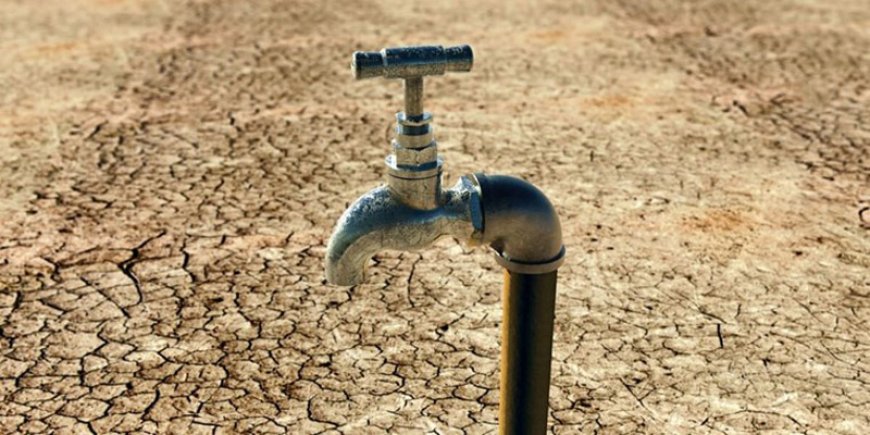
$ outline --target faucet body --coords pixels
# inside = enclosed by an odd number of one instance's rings
[[[497,261],[505,268],[504,307],[502,342],[500,434],[537,434],[546,432],[556,275],[565,255],[558,215],[547,197],[533,185],[519,178],[478,173],[462,176],[455,186],[445,190],[441,186],[442,160],[438,155],[431,124],[432,115],[422,110],[423,76],[471,70],[472,52],[469,46],[448,47],[420,46],[354,53],[352,68],[356,78],[384,77],[405,79],[405,111],[397,114],[396,138],[391,142],[392,152],[386,159],[388,173],[386,185],[377,187],[357,199],[340,217],[327,247],[325,266],[327,280],[333,284],[348,286],[364,283],[368,260],[381,250],[415,250],[425,248],[440,237],[449,236],[472,245],[487,245],[494,251]]]

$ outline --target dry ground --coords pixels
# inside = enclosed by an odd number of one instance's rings
[[[400,83],[380,81],[352,82],[348,67],[351,51],[414,43],[472,43],[477,53],[474,72],[429,80],[427,107],[434,112],[450,185],[461,174],[480,170],[524,176],[545,189],[560,210],[569,256],[560,274],[550,423],[554,432],[741,433],[745,432],[870,434],[870,78],[870,2],[863,0],[694,1],[478,2],[318,1],[4,0],[0,2],[0,420],[0,432],[86,432],[491,433],[496,429],[501,273],[485,252],[460,248],[450,239],[420,253],[385,253],[378,257],[370,284],[349,289],[324,285],[321,259],[332,225],[348,203],[383,179],[389,124],[400,103]]]

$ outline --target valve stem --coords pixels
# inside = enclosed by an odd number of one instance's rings
[[[416,77],[410,77],[405,79],[404,87],[405,97],[405,115],[409,118],[420,118],[423,114],[423,76],[418,76]]]

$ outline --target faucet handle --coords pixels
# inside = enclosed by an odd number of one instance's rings
[[[469,45],[463,45],[444,48],[440,46],[413,46],[383,49],[379,52],[368,52],[358,51],[353,53],[351,68],[356,79],[363,79],[376,77],[395,78],[405,79],[405,108],[404,113],[407,118],[421,120],[425,118],[422,105],[423,93],[423,77],[429,75],[441,75],[448,71],[455,72],[469,72],[473,65],[473,51]]]
[[[429,75],[441,75],[448,71],[453,72],[467,72],[471,70],[473,63],[473,51],[469,45],[462,45],[445,48],[437,44],[437,46],[412,46],[393,48],[385,48],[378,52],[372,52],[358,51],[354,52],[351,66],[355,79],[363,79],[376,77],[395,78],[414,78]]]

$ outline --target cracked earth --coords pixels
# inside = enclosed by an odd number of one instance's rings
[[[484,0],[471,7],[452,2],[216,1],[8,0],[0,3],[0,356],[0,433],[494,433],[497,427],[501,271],[487,253],[444,240],[424,252],[380,254],[372,263],[370,283],[348,289],[325,285],[321,262],[332,225],[349,202],[382,181],[392,113],[402,105],[399,82],[352,81],[348,68],[351,51],[414,43],[472,44],[477,52],[474,72],[428,80],[426,107],[435,113],[447,180],[482,169],[525,177],[547,192],[560,212],[569,255],[559,277],[549,424],[553,433],[870,433],[870,19],[867,1],[612,1],[516,3]]]

